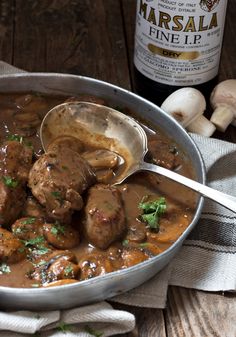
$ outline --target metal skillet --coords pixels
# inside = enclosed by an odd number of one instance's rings
[[[67,74],[45,73],[21,73],[23,74],[5,75],[0,77],[0,93],[23,93],[32,91],[48,95],[54,95],[75,96],[81,94],[103,97],[110,105],[115,106],[126,107],[136,113],[138,117],[143,118],[155,128],[157,128],[169,137],[180,148],[184,158],[190,162],[197,181],[204,183],[205,179],[205,170],[203,161],[200,153],[195,143],[187,133],[175,120],[165,113],[157,106],[137,95],[119,87],[99,80],[85,77]],[[73,284],[47,288],[16,288],[0,286],[0,305],[1,309],[12,309],[49,310],[70,308],[87,304],[107,299],[129,290],[140,285],[152,277],[171,261],[181,247],[183,242],[195,226],[200,216],[203,204],[203,198],[199,196],[196,202],[196,206],[192,221],[188,227],[177,240],[164,252],[152,258],[132,267]]]
[[[70,135],[76,137],[81,140],[95,145],[99,136],[99,143],[123,157],[126,164],[125,169],[115,179],[114,184],[120,184],[129,176],[139,171],[150,171],[167,177],[179,183],[184,185],[206,197],[222,205],[232,211],[236,213],[236,198],[211,188],[163,167],[145,162],[144,158],[148,150],[146,133],[139,123],[132,118],[116,110],[109,107],[88,102],[71,102],[58,105],[50,110],[46,115],[42,122],[40,130],[40,136],[43,147],[45,151],[52,140],[62,135]]]

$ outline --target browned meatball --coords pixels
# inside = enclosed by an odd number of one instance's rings
[[[10,224],[16,220],[19,216],[24,206],[26,198],[26,194],[23,188],[19,185],[15,187],[13,187],[7,186],[5,180],[1,179],[1,176],[0,179],[0,225],[6,225]]]
[[[12,222],[15,221],[23,209],[24,203],[25,203],[26,195],[23,189],[27,181],[29,173],[32,163],[32,149],[28,147],[17,141],[6,141],[0,148],[0,225],[3,224],[7,225]]]
[[[35,198],[44,206],[46,206],[47,214],[52,218],[60,221],[63,223],[69,223],[74,210],[80,210],[83,205],[83,201],[80,195],[90,186],[95,182],[95,176],[92,170],[85,160],[77,153],[67,148],[66,148],[56,152],[49,152],[41,156],[35,163],[29,174],[29,185]]]
[[[101,249],[106,249],[113,242],[119,239],[124,233],[126,229],[125,214],[123,207],[120,191],[114,187],[106,185],[99,185],[99,184],[89,189],[88,195],[87,202],[85,206],[85,218],[83,222],[84,231],[87,238],[93,245]]]
[[[14,237],[14,235],[6,229],[0,228],[0,260],[1,262],[16,263],[20,261],[25,258],[25,251],[24,246],[18,238]]]
[[[46,208],[41,205],[33,196],[28,196],[25,203],[23,212],[22,213],[23,216],[28,217],[42,218],[46,220],[47,216]]]
[[[29,174],[32,164],[32,158],[33,152],[32,148],[24,145],[24,144],[17,141],[6,141],[0,148],[0,175],[4,177],[10,177],[15,180],[19,184],[24,184],[27,182]]]

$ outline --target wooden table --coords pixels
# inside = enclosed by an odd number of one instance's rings
[[[59,72],[77,74],[93,77],[113,83],[127,89],[132,90],[133,86],[132,64],[135,15],[136,0],[46,0],[42,1],[26,0],[1,0],[0,5],[0,59],[28,71]],[[136,315],[137,325],[133,332],[122,336],[159,337],[232,337],[236,336],[236,303],[235,296],[231,294],[223,294],[209,293],[176,287],[170,287],[168,294],[168,302],[166,310],[146,309],[117,305],[115,307],[130,311]],[[220,80],[236,77],[236,0],[229,0],[227,19],[220,71]],[[213,136],[236,142],[236,128],[230,127],[224,135],[217,134]]]

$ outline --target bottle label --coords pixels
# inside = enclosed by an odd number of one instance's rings
[[[137,6],[135,44],[134,63],[137,69],[145,76],[157,82],[170,85],[181,86],[192,86],[207,82],[215,77],[218,72],[223,36],[225,16],[227,4],[227,0],[137,0]]]

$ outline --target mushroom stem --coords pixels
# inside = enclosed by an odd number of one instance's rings
[[[187,131],[199,134],[200,135],[207,137],[211,137],[214,132],[215,132],[216,128],[205,116],[202,115],[198,117],[191,123],[186,127]]]
[[[216,127],[218,131],[224,132],[228,126],[234,119],[234,114],[228,105],[220,105],[218,106],[217,106],[212,115],[210,120]]]

